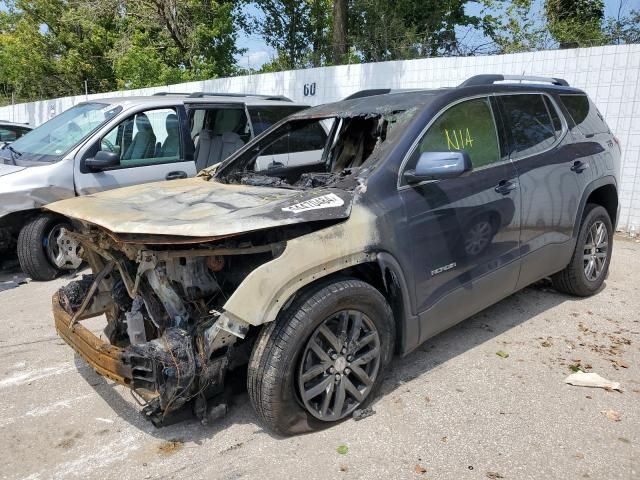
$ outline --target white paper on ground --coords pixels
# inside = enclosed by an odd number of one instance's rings
[[[621,387],[619,382],[614,382],[606,379],[595,373],[576,372],[568,376],[564,381],[566,383],[570,385],[597,388],[601,388],[621,391]]]

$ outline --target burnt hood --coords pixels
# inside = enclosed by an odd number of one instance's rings
[[[226,184],[197,177],[183,180],[166,181],[127,187],[65,200],[49,204],[45,208],[57,213],[103,227],[113,233],[178,236],[185,237],[217,237],[281,226],[321,220],[337,220],[346,218],[350,215],[354,192],[333,188],[321,188],[301,190]]]

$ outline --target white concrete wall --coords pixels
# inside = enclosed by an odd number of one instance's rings
[[[476,57],[436,58],[319,68],[210,80],[153,88],[89,95],[89,99],[139,94],[146,95],[161,91],[188,92],[198,91],[276,94],[288,96],[294,100],[315,105],[340,99],[358,90],[372,88],[433,88],[457,85],[470,76],[485,73],[524,74],[565,78],[571,85],[585,90],[594,100],[621,142],[623,152],[621,198],[622,210],[619,225],[620,229],[640,231],[640,44],[567,50],[545,51],[507,55]],[[82,95],[0,108],[0,118],[37,125],[77,103],[86,100]],[[305,95],[305,86],[315,85],[315,95]]]

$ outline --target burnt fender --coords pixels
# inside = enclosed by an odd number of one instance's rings
[[[415,305],[410,296],[410,291],[403,271],[399,263],[390,253],[380,251],[377,255],[377,260],[381,270],[384,283],[388,292],[394,292],[394,288],[398,290],[400,295],[398,299],[401,303],[401,313],[400,318],[396,318],[397,336],[399,343],[397,346],[398,352],[403,355],[407,354],[419,346],[420,342],[420,326],[419,317],[415,315],[413,306]],[[391,280],[394,284],[390,286],[387,278],[387,271],[391,276]]]

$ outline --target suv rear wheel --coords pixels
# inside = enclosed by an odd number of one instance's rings
[[[600,205],[592,204],[587,204],[574,253],[570,263],[564,270],[552,276],[553,286],[558,290],[575,296],[590,296],[598,291],[607,275],[611,256],[613,237],[612,222],[606,209]]]
[[[392,356],[394,340],[394,327],[391,309],[382,294],[369,284],[355,279],[345,279],[321,283],[303,293],[272,323],[264,327],[254,347],[248,369],[248,391],[253,406],[260,418],[272,429],[282,434],[300,433],[320,428],[348,417],[353,411],[366,405],[373,397],[382,380],[382,375]]]

